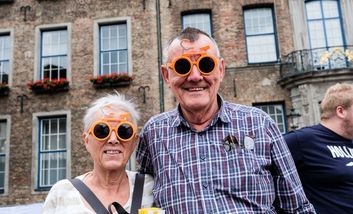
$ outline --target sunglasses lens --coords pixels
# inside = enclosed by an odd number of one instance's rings
[[[207,56],[200,59],[199,64],[199,68],[201,72],[202,70],[202,72],[207,74],[210,73],[214,70],[215,66],[215,62],[211,57],[207,57]]]
[[[104,139],[105,138],[109,135],[110,131],[109,127],[106,124],[103,123],[95,125],[94,130],[93,128],[93,133],[96,137],[96,138],[100,139]]]
[[[129,124],[123,124],[119,126],[118,131],[118,135],[121,139],[126,140],[130,139],[133,136],[134,132],[133,127]]]
[[[191,66],[190,62],[187,59],[181,58],[179,59],[175,62],[174,69],[176,72],[182,75],[183,75],[187,74],[190,70]]]

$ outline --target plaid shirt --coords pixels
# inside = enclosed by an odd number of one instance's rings
[[[137,160],[140,164],[142,172],[153,174],[155,182],[153,190],[155,201],[159,207],[165,209],[167,213],[175,213],[179,214],[190,213],[275,213],[280,211],[287,213],[315,213],[313,206],[309,203],[303,191],[293,160],[281,134],[274,122],[267,114],[256,108],[233,104],[224,101],[219,97],[221,104],[221,109],[208,127],[199,132],[193,130],[181,115],[178,109],[152,117],[143,128],[137,154]]]

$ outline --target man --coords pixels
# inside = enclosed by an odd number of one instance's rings
[[[321,103],[321,120],[320,124],[300,129],[286,135],[285,139],[289,147],[297,167],[298,172],[306,194],[318,213],[353,213],[353,116],[353,85],[349,84],[336,84],[328,89]]]
[[[254,108],[230,103],[225,101],[217,94],[225,71],[224,61],[220,56],[218,47],[215,41],[202,31],[192,28],[187,28],[176,37],[171,40],[167,49],[166,65],[162,66],[162,73],[165,81],[174,94],[179,104],[176,109],[153,117],[147,122],[142,131],[137,156],[142,172],[153,174],[155,182],[153,193],[156,204],[170,213],[274,213],[278,212],[293,213],[314,213],[313,207],[308,201],[303,191],[293,160],[281,134],[271,118],[261,110]]]

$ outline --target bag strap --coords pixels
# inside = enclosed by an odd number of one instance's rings
[[[113,205],[116,210],[118,214],[130,214],[117,202],[112,202],[108,207],[109,212],[112,213],[114,212],[111,210],[111,208]]]
[[[144,185],[145,178],[145,174],[137,173],[136,175],[134,188],[133,193],[131,209],[130,214],[138,214],[138,209],[141,208]]]
[[[69,180],[73,185],[81,194],[94,210],[96,213],[103,214],[109,214],[109,212],[104,206],[101,202],[96,196],[80,179],[75,178],[73,179],[69,179]]]

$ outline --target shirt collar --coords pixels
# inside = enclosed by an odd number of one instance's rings
[[[210,126],[211,126],[215,125],[218,120],[220,120],[225,123],[229,123],[230,121],[230,119],[226,111],[226,107],[225,105],[226,103],[222,97],[218,94],[217,95],[217,101],[220,106],[220,110],[219,111],[213,119]],[[188,127],[190,127],[188,123],[182,115],[181,112],[181,108],[179,103],[178,105],[172,112],[173,115],[175,116],[171,123],[171,126],[174,127],[181,125],[181,123]]]

